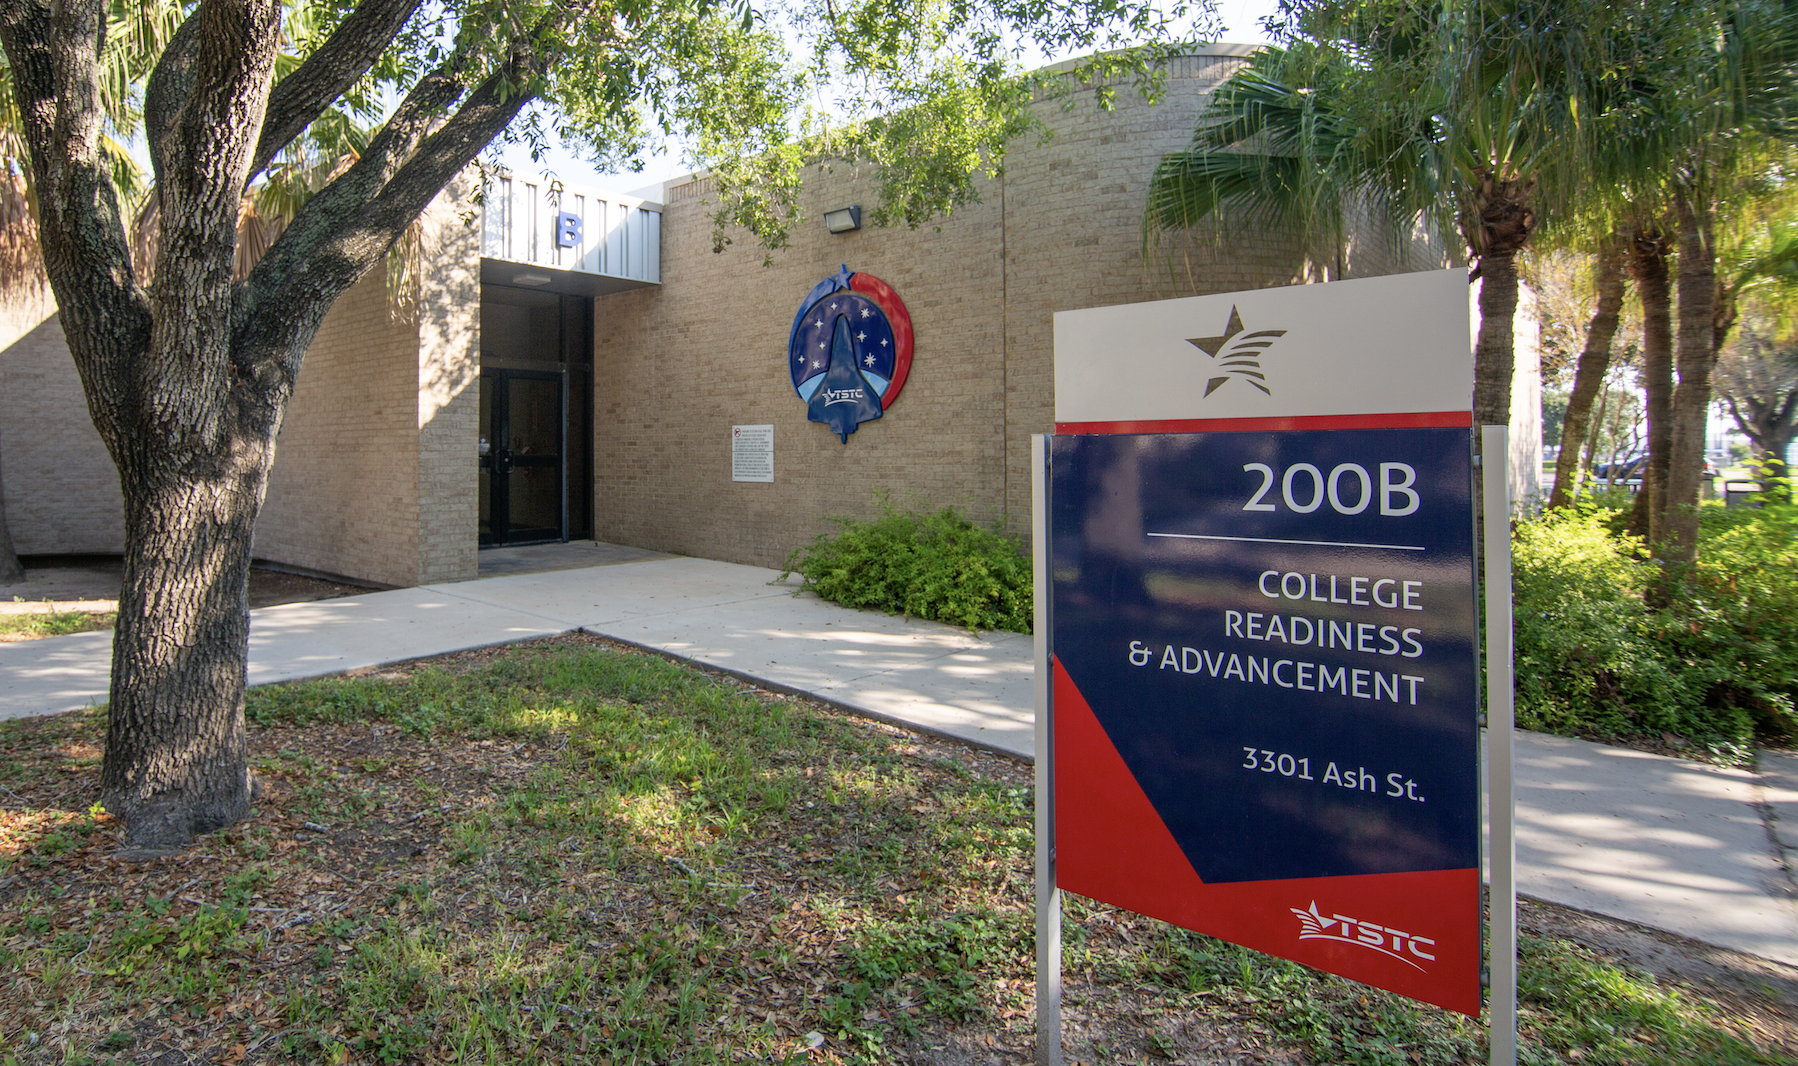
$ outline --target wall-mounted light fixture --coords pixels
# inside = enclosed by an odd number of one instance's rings
[[[523,273],[512,276],[513,284],[533,286],[548,284],[553,280],[550,276],[534,273]]]
[[[858,230],[861,225],[861,209],[859,205],[851,205],[824,213],[824,221],[828,231],[834,234]]]

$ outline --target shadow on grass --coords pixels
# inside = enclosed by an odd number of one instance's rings
[[[687,1063],[762,1062],[1024,1062],[1032,1060],[1031,804],[1028,768],[574,635],[356,678],[257,688],[248,699],[256,768],[268,789],[257,817],[163,862],[130,865],[113,858],[115,829],[65,798],[89,784],[98,767],[57,761],[70,744],[96,744],[103,723],[92,713],[0,727],[0,784],[21,802],[0,815],[15,845],[0,857],[0,1039],[17,1062],[148,1060],[172,1050],[209,1061]],[[1069,1052],[1078,1061],[1454,1063],[1484,1059],[1482,1030],[1468,1020],[1090,902],[1070,900],[1067,925]],[[1622,970],[1561,940],[1525,944],[1527,1061],[1774,1063],[1701,997]]]

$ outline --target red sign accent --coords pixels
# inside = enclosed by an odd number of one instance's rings
[[[1481,1008],[1479,870],[1473,869],[1205,884],[1187,859],[1058,659],[1053,663],[1057,886],[1177,925],[1477,1017]]]
[[[1407,412],[1376,414],[1333,415],[1137,421],[1056,423],[1055,432],[1059,434],[1144,434],[1308,430],[1432,428],[1466,428],[1472,425],[1471,411],[1446,411],[1442,412]]]
[[[892,287],[877,277],[863,272],[854,272],[848,288],[864,293],[884,311],[893,332],[896,349],[893,375],[887,388],[880,398],[883,412],[894,401],[906,382],[912,362],[914,346],[913,324],[907,307]]]

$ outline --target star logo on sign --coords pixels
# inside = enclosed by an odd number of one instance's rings
[[[870,317],[871,313],[870,309],[863,307],[860,312],[862,318]]]
[[[1189,338],[1187,342],[1197,347],[1215,360],[1222,373],[1209,379],[1204,396],[1209,396],[1233,377],[1239,377],[1265,394],[1271,395],[1271,391],[1264,383],[1266,379],[1259,359],[1287,330],[1264,330],[1247,333],[1237,308],[1233,305],[1222,336]]]
[[[875,358],[871,353],[865,357],[865,365],[871,368],[875,362]]]
[[[857,334],[857,341],[865,341],[867,335],[864,331]]]

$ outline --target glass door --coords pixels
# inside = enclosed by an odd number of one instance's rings
[[[479,462],[480,544],[485,546],[567,540],[566,489],[566,375],[558,372],[492,369],[481,374]]]

